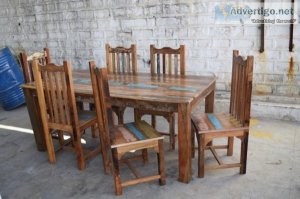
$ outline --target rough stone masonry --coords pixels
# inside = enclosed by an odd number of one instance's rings
[[[17,52],[25,50],[29,53],[40,50],[45,47],[49,47],[55,63],[60,63],[65,59],[70,60],[74,69],[88,69],[88,60],[96,60],[99,65],[105,66],[105,43],[109,43],[113,46],[121,45],[128,46],[132,43],[137,44],[138,62],[139,71],[149,71],[149,45],[154,44],[159,47],[167,46],[178,47],[181,43],[186,45],[186,56],[187,74],[198,74],[210,72],[215,72],[218,77],[217,89],[226,91],[230,88],[232,49],[238,49],[244,55],[255,55],[255,61],[254,90],[256,94],[264,94],[294,96],[300,96],[300,73],[299,69],[300,25],[294,25],[294,53],[288,52],[289,42],[289,25],[265,25],[265,52],[260,54],[260,34],[259,25],[219,25],[214,23],[214,3],[223,1],[199,0],[0,0],[0,47],[9,46]]]

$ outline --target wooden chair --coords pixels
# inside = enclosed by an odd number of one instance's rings
[[[136,45],[132,44],[130,48],[121,47],[117,47],[113,48],[108,44],[105,45],[106,51],[106,64],[108,71],[109,74],[119,74],[126,73],[137,74],[137,66],[136,49]],[[118,123],[123,125],[124,121],[123,117],[126,107],[122,107],[115,106],[111,107],[116,114],[118,118]]]
[[[40,65],[38,60],[33,60],[33,68],[35,83],[36,83],[37,93],[43,127],[49,159],[51,163],[56,163],[55,151],[51,134],[60,132],[60,146],[58,150],[64,149],[66,143],[63,138],[63,132],[67,132],[70,136],[72,141],[72,145],[74,145],[77,156],[78,166],[80,170],[84,169],[86,166],[85,160],[96,155],[100,152],[100,147],[96,146],[93,150],[84,149],[81,143],[82,133],[85,129],[91,127],[92,132],[95,133],[95,126],[97,123],[96,111],[77,111],[74,92],[73,79],[69,62],[64,61],[63,66],[57,66],[53,64]]]
[[[180,45],[179,49],[174,49],[166,47],[159,49],[154,47],[154,45],[150,45],[150,55],[151,75],[158,75],[181,76],[185,76],[185,45]],[[173,112],[156,111],[148,110],[144,110],[138,109],[140,110],[135,110],[135,116],[139,121],[143,115],[147,114],[151,114],[151,118],[152,126],[156,129],[156,120],[155,115],[163,116],[169,123],[169,132],[161,134],[170,136],[170,149],[175,149],[175,113]]]
[[[21,65],[23,72],[25,83],[33,82],[34,80],[32,65],[33,58],[34,59],[38,59],[39,63],[43,65],[51,63],[50,53],[48,48],[44,48],[43,52],[41,53],[34,54],[31,56],[27,57],[27,55],[25,51],[20,53],[20,59]]]
[[[143,121],[139,121],[135,123],[131,123],[115,126],[113,126],[111,105],[109,103],[110,98],[109,93],[107,70],[106,68],[99,69],[95,67],[95,63],[90,61],[90,70],[96,109],[101,136],[104,140],[105,144],[102,150],[103,156],[107,157],[106,164],[108,170],[110,164],[108,160],[110,149],[112,154],[112,161],[115,189],[116,195],[122,195],[122,188],[127,186],[159,179],[160,186],[165,184],[165,169],[163,145],[163,136],[160,136],[150,125]],[[156,151],[158,160],[158,175],[144,177],[140,177],[140,175],[131,165],[129,159],[125,159],[124,156],[126,153],[138,150],[143,150],[153,148]],[[137,179],[122,181],[120,175],[120,163],[126,163]]]
[[[229,113],[222,113],[192,114],[192,126],[194,129],[196,134],[198,145],[198,177],[203,178],[205,170],[214,169],[219,169],[236,167],[240,167],[240,174],[246,174],[247,154],[250,114],[252,88],[253,68],[253,56],[248,56],[246,60],[245,60],[240,56],[238,51],[233,51],[232,79],[231,84],[231,96]],[[236,163],[224,163],[216,152],[216,149],[227,149],[227,155],[232,157],[233,151],[234,137],[240,138],[241,142],[240,161]],[[211,151],[218,163],[218,165],[204,166],[205,150],[208,149]],[[209,144],[216,138],[228,138],[228,145],[213,145]]]
[[[115,74],[128,73],[137,74],[137,66],[136,49],[136,45],[132,44],[130,48],[121,47],[117,47],[113,48],[108,44],[105,45],[106,51],[106,63],[109,75],[110,74]]]

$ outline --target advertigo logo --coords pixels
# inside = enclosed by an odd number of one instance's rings
[[[235,2],[228,2],[226,3],[216,3],[214,7],[215,9],[215,23],[220,24],[255,24],[259,23],[274,24],[294,24],[299,23],[298,18],[297,11],[297,7],[296,3],[255,3],[243,2],[239,3]]]

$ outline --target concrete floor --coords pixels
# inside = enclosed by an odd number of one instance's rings
[[[23,106],[8,113],[0,109],[0,193],[3,199],[10,198],[16,199],[21,198],[113,198],[126,199],[141,198],[145,199],[160,198],[170,199],[183,198],[195,199],[200,198],[276,198],[293,199],[300,198],[300,123],[296,123],[258,118],[252,118],[248,154],[248,167],[246,175],[239,175],[237,168],[207,172],[205,178],[201,179],[196,177],[197,160],[193,159],[193,178],[189,184],[182,184],[177,181],[177,151],[168,151],[168,140],[165,141],[165,151],[167,182],[166,186],[161,186],[155,181],[125,188],[122,196],[115,197],[113,179],[111,175],[104,175],[100,155],[89,161],[86,170],[78,171],[74,153],[64,151],[57,155],[57,165],[49,165],[47,154],[43,152],[37,152],[33,136],[30,132],[24,133],[22,129],[18,130],[5,130],[9,126],[31,129],[31,126],[26,107]],[[156,171],[156,155],[150,151],[150,163],[144,168],[140,163],[136,163],[140,171],[145,172]],[[235,155],[225,159],[238,159],[239,152],[238,148],[238,140],[235,145]],[[126,119],[132,120],[132,111],[127,110]],[[206,160],[211,161],[211,154],[207,152]],[[128,174],[128,168],[122,168],[123,173]],[[161,121],[160,128],[166,125]]]

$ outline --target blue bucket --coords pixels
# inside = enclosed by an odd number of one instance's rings
[[[22,72],[18,63],[9,49],[7,47],[1,50],[0,51],[0,103],[4,109],[5,110],[11,110],[25,103],[24,95],[22,90],[19,86],[24,83],[24,78]]]

